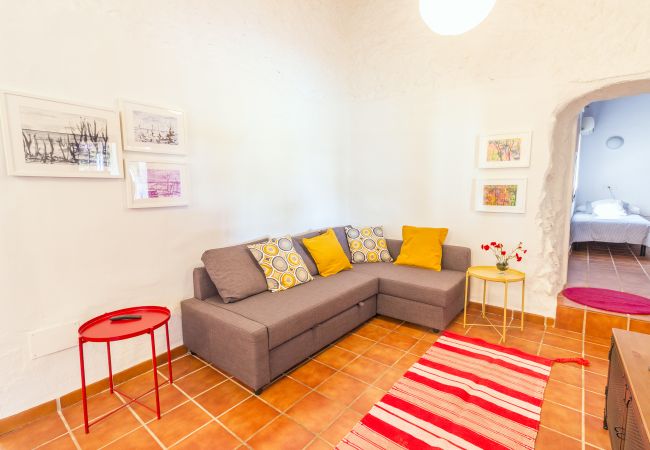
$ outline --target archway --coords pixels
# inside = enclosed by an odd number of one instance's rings
[[[544,280],[542,285],[547,295],[554,297],[563,289],[566,280],[569,251],[570,210],[574,167],[574,152],[577,144],[578,120],[579,113],[591,102],[650,92],[650,79],[622,81],[596,87],[577,96],[557,108],[554,115],[550,143],[549,165],[545,174],[539,211],[536,220],[542,232],[542,255],[549,263],[541,266],[536,275],[539,280]]]

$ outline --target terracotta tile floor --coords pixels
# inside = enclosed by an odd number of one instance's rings
[[[157,448],[220,449],[243,448],[266,449],[331,449],[403,373],[438,337],[428,329],[382,317],[375,317],[280,379],[258,396],[227,375],[194,356],[186,355],[174,360],[175,384],[161,390],[162,419],[158,421],[151,412],[139,406],[125,409],[91,430],[89,435],[83,434],[80,405],[73,405],[23,428],[0,437],[0,449],[51,448],[62,449],[87,448],[136,449]],[[572,364],[554,365],[546,392],[537,449],[608,448],[608,436],[602,428],[607,346],[585,341],[582,334],[527,323],[524,333],[513,330],[507,345],[551,357],[582,356],[588,351],[594,365],[585,369]],[[498,334],[486,327],[475,326],[463,329],[460,316],[448,329],[452,331],[497,342]],[[104,392],[89,399],[90,414],[95,417],[123,400]],[[123,392],[136,392],[152,380],[151,371],[121,384]],[[482,321],[477,311],[470,311],[470,322]],[[161,366],[160,375],[165,376],[165,370]]]
[[[626,244],[611,244],[595,242],[580,243],[577,249],[572,250],[569,261],[567,286],[593,287],[619,290],[643,296],[650,298],[650,256],[650,252],[644,257],[639,256],[640,246],[633,246]]]

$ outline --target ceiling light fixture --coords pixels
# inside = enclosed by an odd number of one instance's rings
[[[420,14],[427,26],[434,32],[441,35],[459,35],[468,31],[477,26],[489,15],[495,4],[496,0],[419,0]]]

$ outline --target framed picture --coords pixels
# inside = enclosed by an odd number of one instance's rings
[[[186,163],[154,158],[143,158],[127,157],[125,161],[127,208],[143,208],[177,206],[187,205],[189,197],[189,187]]]
[[[475,209],[478,211],[511,213],[525,213],[527,179],[476,179],[475,204]]]
[[[7,170],[10,175],[25,176],[123,178],[122,149],[120,135],[118,114],[114,110],[13,93],[6,92],[1,94],[1,114]]]
[[[184,113],[169,109],[145,105],[122,100],[120,104],[122,123],[123,142],[125,150],[180,155],[187,155],[187,150],[184,119]]]
[[[526,132],[524,133],[498,134],[492,135],[481,135],[479,140],[478,159],[478,168],[506,168],[529,167],[530,161],[532,132]]]

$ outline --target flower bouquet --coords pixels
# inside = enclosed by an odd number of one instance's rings
[[[502,243],[492,242],[489,244],[482,244],[481,247],[483,251],[492,251],[496,258],[496,268],[502,273],[508,270],[510,261],[514,259],[518,262],[522,261],[524,255],[528,251],[523,247],[523,243],[521,241],[515,248],[509,252],[505,250]]]

